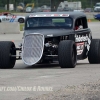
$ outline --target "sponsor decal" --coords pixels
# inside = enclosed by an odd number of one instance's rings
[[[83,52],[85,46],[89,52],[91,41],[90,37],[91,38],[90,33],[88,37],[87,33],[84,37],[84,35],[77,35],[77,33],[75,36],[75,40],[77,48],[77,55],[81,55]]]
[[[33,15],[29,15],[29,17],[35,17]]]
[[[50,35],[46,35],[49,37],[53,37],[53,34],[48,34]]]
[[[81,42],[85,41],[83,42],[88,41],[88,37],[89,38],[87,34],[85,35],[87,36],[81,35],[77,35],[76,33],[75,38],[75,42]]]
[[[2,18],[2,21],[9,21],[9,18]]]
[[[84,47],[84,42],[80,43],[76,43],[77,49],[77,55],[81,55],[83,53]]]
[[[54,16],[54,14],[51,14],[51,16]]]
[[[69,17],[69,14],[62,14],[62,16]]]
[[[54,17],[58,16],[59,17],[69,17],[69,14],[40,14],[36,15],[29,15],[29,17],[49,17],[47,16],[51,17],[54,16]]]

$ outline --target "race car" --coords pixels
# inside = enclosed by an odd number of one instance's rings
[[[8,12],[3,12],[5,13],[1,13],[0,16],[0,22],[15,22],[24,23],[25,19],[25,17],[23,16],[18,16]]]
[[[22,61],[26,64],[30,66],[37,64],[46,63],[53,63],[56,61],[58,61],[61,68],[75,68],[76,64],[77,64],[77,60],[82,60],[88,58],[89,63],[92,64],[100,64],[100,39],[93,39],[91,29],[88,27],[86,15],[84,13],[80,12],[41,12],[39,13],[34,13],[27,16],[26,15],[25,22],[23,38],[23,41],[19,46],[17,49],[14,43],[15,42],[7,41],[1,41],[0,44],[0,68],[6,69],[7,68],[13,68],[15,64],[16,60],[22,59]],[[19,50],[19,55],[16,55],[16,51],[18,53]]]

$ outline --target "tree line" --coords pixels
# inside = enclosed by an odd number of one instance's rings
[[[24,4],[31,3],[35,3],[35,6],[38,6],[36,5],[40,6],[44,4],[50,5],[50,4],[54,6],[55,5],[56,7],[59,3],[59,2],[63,1],[67,1],[71,2],[74,1],[72,2],[77,1],[81,1],[82,3],[82,8],[91,7],[93,7],[94,6],[96,2],[100,2],[100,0],[0,0],[0,7],[4,7],[6,3],[7,4],[12,3],[16,6],[21,2],[24,2]],[[9,8],[8,6],[10,5],[6,6]]]

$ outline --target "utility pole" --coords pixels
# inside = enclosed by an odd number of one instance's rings
[[[6,0],[7,4],[7,9],[9,12],[9,0]]]
[[[16,12],[16,0],[14,0],[14,9]]]
[[[93,8],[92,5],[92,0],[91,1],[91,8]]]
[[[50,1],[50,10],[51,8],[51,0]]]

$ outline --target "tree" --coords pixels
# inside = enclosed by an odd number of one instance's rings
[[[9,10],[9,0],[5,1],[7,2],[7,10]]]
[[[17,0],[14,0],[14,9],[16,12],[16,4]]]
[[[15,6],[19,4],[19,3],[24,1],[25,4],[30,3],[35,3],[35,7],[37,4],[37,2],[39,6],[42,6],[44,4],[50,5],[51,3],[51,7],[53,11],[54,5],[56,9],[57,7],[58,6],[60,2],[66,1],[70,2],[73,1],[71,2],[75,1],[78,2],[76,1],[81,1],[82,5],[82,8],[91,7],[92,7],[98,2],[100,2],[100,0],[0,0],[0,7],[4,7],[6,3],[7,5],[7,9],[9,9],[8,5],[9,6],[8,4],[11,3],[15,5]]]

